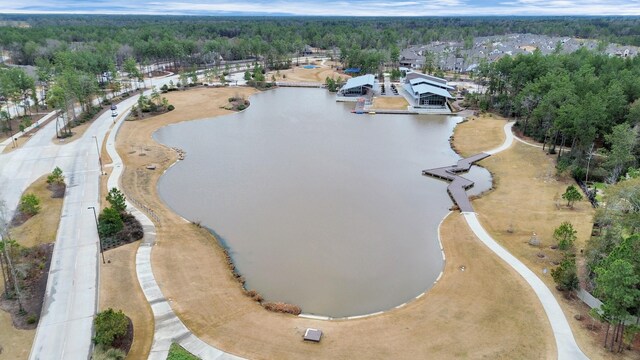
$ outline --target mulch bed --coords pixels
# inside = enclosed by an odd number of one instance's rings
[[[134,329],[133,324],[131,319],[127,316],[128,325],[127,330],[127,334],[120,338],[116,339],[112,345],[113,347],[122,350],[126,354],[128,354],[131,348],[133,340],[134,334]]]
[[[124,225],[122,230],[113,236],[101,239],[103,249],[108,250],[142,239],[144,235],[144,231],[140,222],[132,215],[128,213],[121,214]]]
[[[48,184],[47,187],[52,193],[51,196],[53,198],[63,198],[66,190],[66,184],[62,183],[63,184]]]
[[[53,248],[53,244],[44,244],[31,248],[19,250],[19,256],[13,258],[15,267],[23,267],[26,269],[24,278],[20,280],[21,301],[23,306],[24,311],[20,313],[17,299],[13,298],[7,299],[5,295],[6,291],[0,297],[0,309],[8,312],[11,314],[13,325],[19,329],[36,329],[41,312],[44,299]]]

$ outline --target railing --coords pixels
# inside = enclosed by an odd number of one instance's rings
[[[152,209],[133,198],[129,196],[125,193],[126,199],[130,202],[138,209],[143,211],[158,223],[162,221],[160,218]]]
[[[592,205],[593,208],[598,208],[599,204],[596,198],[596,194],[597,190],[595,189],[589,189],[584,181],[574,178],[585,195]]]

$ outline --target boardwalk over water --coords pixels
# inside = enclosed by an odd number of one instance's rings
[[[447,188],[448,193],[454,202],[459,208],[461,212],[474,212],[467,194],[466,190],[472,187],[475,183],[456,174],[468,171],[474,163],[490,156],[490,154],[484,153],[480,153],[470,157],[461,159],[455,165],[425,170],[421,173],[425,176],[429,176],[444,180],[451,182]]]

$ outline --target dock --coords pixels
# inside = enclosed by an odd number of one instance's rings
[[[474,212],[473,208],[466,192],[467,189],[471,188],[475,184],[471,181],[456,174],[468,171],[474,163],[490,156],[490,154],[484,153],[480,153],[473,156],[461,159],[455,165],[424,170],[422,173],[424,176],[428,176],[451,182],[447,188],[447,191],[452,200],[459,208],[461,212]]]
[[[276,82],[276,85],[280,87],[289,87],[308,88],[324,88],[326,85],[322,83],[310,82]]]

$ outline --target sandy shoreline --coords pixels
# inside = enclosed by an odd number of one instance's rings
[[[458,214],[449,215],[442,223],[442,241],[447,257],[443,278],[426,295],[397,310],[392,310],[371,318],[349,321],[321,321],[270,313],[246,297],[226,266],[221,248],[209,233],[188,223],[168,209],[158,197],[155,185],[161,173],[176,160],[175,152],[154,142],[150,136],[157,128],[173,123],[229,113],[212,104],[220,105],[236,91],[248,96],[255,91],[247,88],[227,88],[223,89],[200,89],[168,94],[177,109],[173,112],[150,119],[124,124],[116,145],[127,167],[121,182],[128,194],[146,203],[160,213],[161,221],[157,224],[158,244],[154,250],[152,260],[157,279],[167,297],[173,300],[174,310],[193,332],[209,343],[232,353],[249,358],[297,358],[303,355],[308,358],[378,358],[392,355],[396,358],[414,358],[417,354],[444,359],[455,350],[465,354],[528,358],[553,357],[554,349],[553,338],[544,320],[544,315],[532,292],[523,281],[477,242]],[[326,331],[321,346],[311,347],[300,340],[304,328],[316,326]],[[151,173],[143,167],[152,161],[160,167]],[[502,321],[495,321],[496,314],[502,314]],[[535,335],[525,329],[536,329]],[[466,271],[459,271],[462,263]]]

